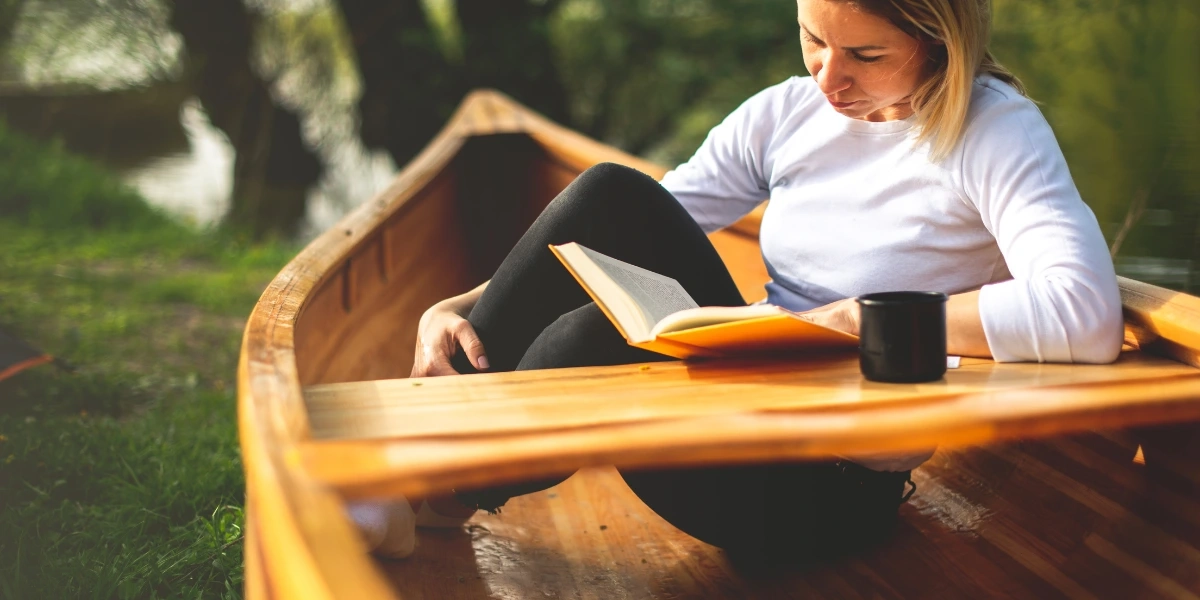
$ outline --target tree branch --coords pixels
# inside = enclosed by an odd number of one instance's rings
[[[1148,186],[1139,189],[1135,194],[1134,199],[1130,206],[1122,225],[1116,234],[1110,248],[1110,257],[1115,259],[1128,234],[1144,214],[1150,193],[1150,187]]]

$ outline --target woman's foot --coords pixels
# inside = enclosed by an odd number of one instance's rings
[[[369,551],[381,557],[395,559],[405,558],[411,555],[415,549],[416,539],[415,533],[416,517],[412,508],[406,499],[402,497],[396,500],[352,502],[347,503],[347,514],[359,530]]]
[[[465,506],[450,495],[431,497],[417,501],[419,508],[415,513],[410,503],[403,497],[394,500],[351,502],[347,503],[347,514],[358,529],[370,552],[385,558],[397,559],[406,558],[413,553],[416,543],[415,527],[448,528],[460,527],[474,514],[475,509]]]

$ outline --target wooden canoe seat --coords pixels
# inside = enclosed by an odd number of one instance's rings
[[[910,385],[882,384],[862,380],[854,354],[775,360],[724,360],[660,363],[417,379],[401,379],[311,385],[304,390],[310,429],[309,466],[317,478],[352,496],[425,493],[434,490],[535,478],[606,464],[637,466],[695,465],[812,458],[986,443],[1004,439],[1044,437],[1092,429],[1200,419],[1200,370],[1194,366],[1200,341],[1189,323],[1200,323],[1200,299],[1124,279],[1129,348],[1114,365],[1006,364],[967,358],[940,382]]]

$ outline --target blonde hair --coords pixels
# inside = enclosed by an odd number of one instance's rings
[[[1019,79],[997,62],[987,48],[991,33],[990,0],[846,0],[865,11],[886,19],[903,31],[926,45],[929,57],[926,79],[911,96],[911,103],[919,126],[918,142],[929,142],[934,160],[945,158],[955,148],[963,134],[975,77],[986,74],[1005,82],[1024,95],[1026,91]]]

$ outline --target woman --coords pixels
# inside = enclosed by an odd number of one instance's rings
[[[1017,80],[988,54],[989,8],[986,0],[797,0],[804,61],[811,77],[795,77],[756,94],[713,129],[694,157],[657,182],[620,166],[602,165],[581,175],[546,209],[486,285],[435,305],[421,318],[413,376],[641,362],[666,358],[628,346],[546,248],[570,240],[678,280],[701,305],[740,305],[743,300],[705,234],[733,223],[769,196],[759,239],[771,279],[767,301],[805,314],[821,324],[858,334],[856,296],[877,291],[919,289],[947,292],[948,352],[1008,361],[1111,362],[1119,352],[1123,333],[1116,277],[1095,217],[1080,198],[1050,128]],[[653,510],[689,534],[738,554],[820,558],[851,550],[883,535],[895,518],[910,471],[930,455],[869,457],[812,463],[621,474]],[[435,509],[423,502],[417,522],[447,521],[438,515],[497,509],[509,497],[551,486],[552,481],[458,494]],[[384,532],[381,522],[357,517],[361,525],[411,552],[411,518]],[[453,499],[468,507],[456,513]]]

